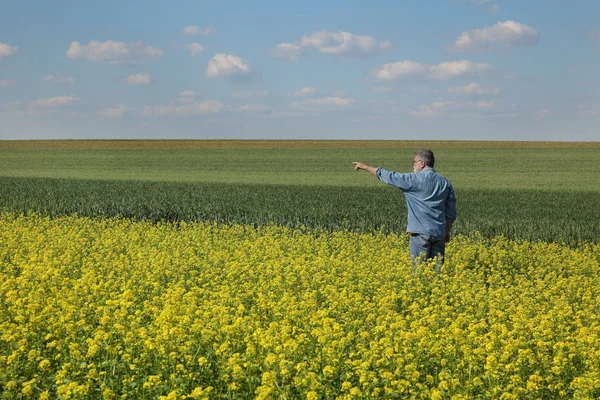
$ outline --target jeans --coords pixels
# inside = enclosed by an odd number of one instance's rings
[[[445,254],[445,238],[442,236],[431,236],[423,234],[411,234],[410,243],[410,253],[414,266],[418,259],[428,259],[435,258],[440,254],[440,264],[443,263],[443,258]],[[436,265],[436,269],[439,269],[439,265]]]

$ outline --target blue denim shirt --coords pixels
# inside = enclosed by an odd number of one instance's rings
[[[456,217],[456,200],[452,184],[444,177],[436,173],[433,168],[425,167],[421,172],[404,174],[380,168],[376,170],[376,176],[382,181],[401,189],[405,195],[408,211],[408,221],[407,232],[423,234],[441,237],[445,236],[446,221],[454,221]]]

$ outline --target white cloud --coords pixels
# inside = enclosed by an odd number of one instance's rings
[[[490,109],[494,107],[494,102],[490,101],[478,101],[471,103],[471,106],[476,109],[482,110],[486,110]],[[469,107],[468,104],[467,107]]]
[[[380,42],[380,50],[386,50],[390,48],[391,46],[391,42],[389,41],[384,41]]]
[[[342,109],[347,108],[355,104],[357,100],[350,98],[338,97],[332,96],[324,97],[292,102],[290,105],[291,108],[298,109],[324,109],[322,110],[331,109]]]
[[[496,13],[500,10],[499,6],[495,4],[489,5],[493,0],[458,0],[459,2],[464,3],[466,2],[480,6],[490,5],[487,8],[488,12],[492,13]]]
[[[534,117],[540,119],[545,118],[551,116],[552,112],[550,109],[540,109],[534,113]]]
[[[198,56],[199,55],[204,51],[204,47],[201,44],[197,43],[189,43],[191,44],[187,44],[186,47],[190,52],[190,54],[194,57]]]
[[[128,76],[126,80],[127,84],[148,84],[152,81],[150,73],[140,73],[136,74],[133,74]]]
[[[295,92],[291,93],[294,96],[299,97],[303,97],[311,95],[316,93],[317,92],[317,88],[315,87],[303,87],[303,88]]]
[[[410,76],[423,75],[432,67],[421,63],[407,60],[405,61],[385,64],[379,69],[375,71],[375,76],[378,80],[385,81],[394,80]]]
[[[82,59],[90,61],[112,64],[134,64],[145,59],[157,58],[163,55],[163,50],[144,45],[141,41],[133,43],[116,42],[111,40],[105,42],[91,41],[86,45],[82,45],[76,41],[72,42],[66,54],[67,57],[73,59]]]
[[[474,63],[468,60],[445,62],[435,65],[431,65],[407,60],[394,63],[386,64],[372,73],[377,81],[390,81],[405,78],[412,78],[443,81],[453,79],[458,79],[478,75],[484,72],[492,69],[492,65],[485,63]]]
[[[270,113],[274,111],[272,108],[265,105],[259,104],[247,104],[240,107],[239,106],[239,111],[247,113]]]
[[[17,53],[18,52],[18,48],[13,46],[8,45],[0,42],[0,61],[3,58],[9,57]]]
[[[391,47],[390,41],[383,41],[379,42],[372,37],[353,34],[345,31],[333,32],[326,30],[321,30],[302,37],[299,43],[282,43],[273,48],[270,53],[272,57],[288,59],[294,61],[298,60],[302,53],[304,48],[311,47],[318,49],[321,53],[346,56],[365,56],[375,54]]]
[[[301,55],[303,51],[301,46],[295,44],[289,43],[281,43],[276,46],[270,51],[270,55],[275,58],[279,58],[286,59],[293,61],[297,61]]]
[[[419,118],[429,118],[455,114],[461,115],[462,114],[477,114],[486,111],[492,110],[494,107],[494,103],[489,101],[460,102],[446,101],[438,101],[440,102],[435,102],[430,105],[421,105],[417,107],[417,110],[412,111],[411,116]]]
[[[67,96],[60,96],[40,99],[31,104],[34,106],[45,108],[54,108],[68,105],[72,105],[76,104],[80,102],[79,98],[73,95]]]
[[[195,25],[191,25],[183,29],[182,33],[186,35],[193,35],[208,36],[213,35],[216,33],[216,29],[212,27],[200,28],[199,26]]]
[[[142,114],[148,116],[182,116],[197,115],[216,114],[222,111],[224,107],[223,104],[218,101],[210,100],[182,105],[153,105],[144,107]]]
[[[9,80],[3,79],[1,80],[0,81],[0,87],[6,87],[11,86],[16,84],[16,81],[14,80]]]
[[[188,90],[180,93],[179,97],[176,102],[180,104],[187,104],[191,103],[195,101],[196,94],[194,91]]]
[[[533,28],[514,21],[510,21],[498,22],[496,25],[472,30],[468,32],[463,32],[460,36],[448,50],[459,52],[477,50],[491,50],[497,47],[502,47],[507,48],[519,45],[529,46],[536,44],[539,40],[539,33]]]
[[[484,63],[474,63],[468,60],[445,62],[432,66],[429,73],[430,78],[434,80],[447,80],[476,75],[491,69],[491,65]]]
[[[391,45],[389,41],[379,42],[372,37],[356,35],[351,33],[342,31],[338,32],[332,32],[324,30],[314,32],[309,36],[303,36],[300,44],[304,47],[313,47],[319,49],[320,52],[325,54],[348,55],[354,55],[358,56],[376,53],[389,48]]]
[[[249,90],[247,91],[240,91],[232,92],[231,95],[233,98],[240,99],[258,98],[265,97],[269,96],[269,92],[265,90],[259,91],[253,90]]]
[[[240,77],[249,76],[252,72],[250,66],[240,57],[233,55],[219,53],[209,60],[206,76],[209,78],[222,77]]]
[[[80,103],[81,100],[75,95],[70,95],[68,96],[59,96],[47,98],[43,98],[33,101],[13,101],[4,105],[3,107],[6,111],[5,115],[10,115],[22,117],[25,116],[36,116],[54,114],[67,114],[72,116],[76,115],[71,111],[66,111],[64,108],[72,107]],[[0,108],[2,108],[1,103]]]
[[[97,115],[98,115],[105,118],[121,118],[123,117],[126,110],[126,107],[123,105],[118,105],[118,106],[111,108],[106,108],[97,110]]]
[[[447,103],[443,102],[436,102],[430,105],[420,105],[416,111],[412,111],[411,114],[412,116],[420,118],[428,118],[437,117],[441,116],[444,110]]]
[[[47,75],[42,78],[43,83],[44,82],[58,84],[72,84],[74,83],[74,79],[70,76],[66,77],[62,77],[51,75]]]
[[[481,95],[497,95],[500,93],[500,89],[495,87],[487,88],[489,89],[482,88],[479,84],[475,83],[471,83],[464,86],[452,87],[448,88],[448,92],[454,94],[470,96]]]

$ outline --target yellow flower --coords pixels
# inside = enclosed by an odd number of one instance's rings
[[[154,223],[124,219],[26,216],[0,212],[0,260],[9,260],[0,269],[0,294],[7,306],[0,311],[0,340],[6,345],[0,355],[0,385],[13,397],[35,396],[48,385],[55,386],[58,398],[87,398],[99,388],[104,398],[122,397],[209,398],[224,394],[214,392],[216,387],[234,397],[291,398],[298,396],[348,399],[369,397],[462,398],[594,397],[599,388],[600,330],[597,325],[597,300],[600,288],[597,276],[600,244],[572,248],[561,244],[518,242],[504,238],[456,237],[448,246],[444,272],[438,276],[430,265],[413,272],[406,235],[290,229],[275,225],[261,227],[207,223]],[[190,387],[191,393],[176,392]]]
[[[51,365],[51,362],[47,359],[45,359],[41,361],[40,362],[38,365],[40,369],[40,370],[44,371],[49,369]]]
[[[318,400],[319,397],[318,396],[317,392],[313,391],[309,391],[306,396],[306,399],[309,400]]]

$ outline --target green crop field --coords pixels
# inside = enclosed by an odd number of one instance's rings
[[[260,224],[277,223],[285,225],[368,231],[403,231],[406,223],[406,210],[401,192],[380,182],[369,174],[353,172],[351,161],[359,161],[403,172],[410,171],[413,151],[418,148],[432,148],[436,155],[436,170],[452,180],[458,198],[459,216],[454,232],[468,234],[478,232],[486,236],[504,235],[517,238],[575,243],[598,240],[600,236],[600,143],[455,142],[245,141],[0,141],[0,208],[7,211],[35,212],[53,215],[123,216],[154,220],[207,220]]]
[[[468,142],[368,142],[363,146],[350,142],[326,142],[322,147],[318,147],[319,142],[248,142],[226,141],[192,143],[175,141],[107,142],[86,141],[43,142],[0,142],[0,176],[82,179],[162,181],[337,186],[379,186],[379,182],[364,174],[353,174],[351,162],[357,160],[402,172],[412,170],[412,152],[419,147],[433,148],[437,158],[436,169],[450,179],[456,188],[475,189],[528,189],[600,191],[600,146],[596,143],[580,144],[580,146],[547,144],[515,146],[514,142],[506,144],[500,142],[482,143],[477,147]]]

